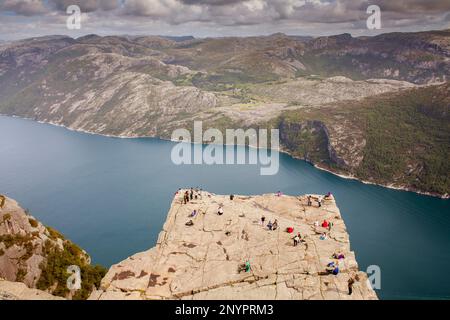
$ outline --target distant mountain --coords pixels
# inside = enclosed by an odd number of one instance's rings
[[[343,101],[362,101],[366,104],[375,102],[370,96],[385,97],[421,86],[446,82],[450,73],[450,30],[411,33],[393,33],[370,37],[354,38],[348,34],[316,38],[300,37],[277,34],[267,36],[240,38],[234,37],[197,39],[190,37],[125,36],[107,36],[89,35],[74,39],[64,36],[50,36],[0,44],[0,113],[21,116],[96,133],[121,136],[153,136],[169,138],[173,129],[191,126],[193,120],[202,120],[210,126],[257,126],[266,124],[289,112],[309,108],[320,110],[333,105],[343,108],[351,103]],[[369,177],[355,171],[360,166],[344,165],[332,156],[329,166],[332,170],[349,173],[381,183],[406,182],[406,177],[387,179],[375,175],[375,168]],[[358,152],[357,161],[367,160],[377,155],[366,152],[365,145],[357,145],[359,139],[347,139]],[[437,191],[425,184],[420,184],[415,189],[446,194],[445,186]],[[423,102],[429,115],[439,113],[435,105]],[[326,144],[317,146],[319,153],[327,154],[328,150]],[[331,124],[321,121],[327,129]],[[368,131],[358,130],[364,136]],[[305,157],[313,158],[310,151]],[[319,162],[326,158],[317,157]]]
[[[190,40],[194,40],[195,38],[192,36],[159,36],[162,38],[170,40],[177,42],[181,42]]]
[[[414,88],[395,93],[389,93],[369,97],[358,101],[342,102],[313,109],[301,109],[285,112],[274,123],[280,130],[283,145],[294,155],[308,160],[323,168],[370,182],[416,191],[421,191],[436,195],[449,195],[450,191],[450,112],[450,82],[440,85]]]

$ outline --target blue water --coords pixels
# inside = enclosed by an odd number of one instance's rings
[[[378,265],[381,269],[381,290],[377,291],[381,298],[450,298],[450,278],[447,274],[450,266],[450,201],[374,186],[340,178],[285,155],[280,155],[280,170],[276,176],[261,176],[258,166],[216,165],[176,166],[169,160],[174,143],[152,139],[119,139],[74,132],[62,128],[21,119],[0,116],[0,192],[16,199],[36,217],[44,223],[57,229],[89,252],[94,262],[109,266],[135,253],[146,250],[153,246],[165,220],[174,192],[180,187],[198,186],[218,194],[259,194],[280,191],[291,195],[332,192],[336,197],[350,235],[351,242],[361,268],[365,270],[370,265]],[[239,148],[240,152],[245,152],[245,148]]]

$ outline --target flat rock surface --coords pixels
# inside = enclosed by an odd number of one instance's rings
[[[40,290],[29,288],[23,283],[17,282],[12,282],[4,280],[0,280],[0,300],[66,300],[62,298],[54,296],[46,292]]]
[[[296,197],[283,195],[237,196],[232,200],[227,196],[215,195],[205,192],[187,204],[183,204],[183,191],[175,196],[165,224],[155,247],[146,252],[137,254],[112,267],[104,278],[100,290],[93,292],[90,299],[377,299],[376,295],[367,282],[367,275],[359,270],[354,254],[351,250],[349,239],[344,222],[333,198],[324,201],[320,209],[314,199],[311,207],[307,205],[307,196]],[[326,267],[329,262],[339,262],[331,257],[336,253],[343,253],[345,257],[339,261],[340,271],[338,275],[327,274]],[[260,222],[263,215],[266,219],[265,223],[277,219],[279,228],[273,232]],[[354,283],[352,296],[348,294],[348,282],[350,277],[359,279]],[[325,219],[333,223],[331,230],[316,226]],[[293,238],[299,231],[303,240],[298,246],[294,246]],[[246,272],[239,267],[249,261],[252,270]],[[217,215],[219,206],[223,206],[223,215]],[[285,230],[289,227],[295,228],[291,235]],[[328,235],[324,241],[320,236],[324,231]],[[191,219],[192,210],[197,210],[198,214]],[[190,219],[194,226],[185,225]]]

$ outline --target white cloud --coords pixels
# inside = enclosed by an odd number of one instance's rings
[[[420,30],[424,28],[448,28],[448,17],[450,13],[450,1],[439,0],[279,0],[0,0],[0,19],[5,23],[16,26],[26,25],[39,19],[38,27],[42,33],[51,31],[56,25],[54,17],[58,16],[62,21],[65,16],[65,8],[70,4],[78,4],[87,16],[82,30],[94,33],[115,33],[122,34],[140,31],[150,33],[178,33],[200,35],[221,35],[225,33],[237,35],[283,32],[302,34],[326,34],[344,31],[356,34],[368,32],[365,28],[366,10],[369,4],[378,4],[382,9],[383,26],[392,28],[381,30],[382,33],[392,30]],[[15,19],[4,19],[12,13],[16,14]],[[12,35],[0,33],[0,38],[10,37]],[[55,30],[51,33],[60,33],[64,30]],[[28,32],[40,32],[36,29]],[[1,31],[8,27],[2,26]]]

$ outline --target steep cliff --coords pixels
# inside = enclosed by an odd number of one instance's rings
[[[91,266],[89,255],[54,229],[45,226],[19,206],[18,202],[0,195],[0,278],[13,282],[21,282],[30,288],[34,288],[46,291],[54,295],[75,299],[86,299],[92,290],[104,275],[104,269],[99,266]],[[67,271],[67,266],[76,265],[80,267],[81,275],[83,279],[81,290],[72,291],[67,288],[67,280],[70,275]]]
[[[349,239],[344,222],[332,196],[324,201],[322,207],[318,207],[315,199],[310,207],[306,196],[299,197],[271,195],[230,197],[201,192],[187,204],[183,204],[183,190],[175,197],[155,247],[145,252],[139,253],[112,267],[102,281],[100,289],[92,293],[90,299],[300,299],[377,299],[376,294],[366,281],[367,275],[358,269],[355,253],[351,251]],[[326,273],[326,267],[331,261],[339,264],[340,272],[336,275]],[[356,279],[352,295],[348,295],[348,282],[350,278]],[[329,229],[316,225],[326,219],[334,225]],[[301,242],[295,247],[292,239],[297,233],[301,233]],[[276,220],[279,228],[272,231],[265,225]],[[338,261],[333,258],[334,254],[342,254],[344,258]],[[292,234],[286,231],[289,226],[295,230]],[[266,217],[265,224],[260,223],[262,215]],[[245,270],[245,262],[249,262],[249,270]],[[222,215],[218,214],[220,206],[224,210]],[[328,237],[320,239],[325,232]],[[193,225],[186,225],[191,220]]]

